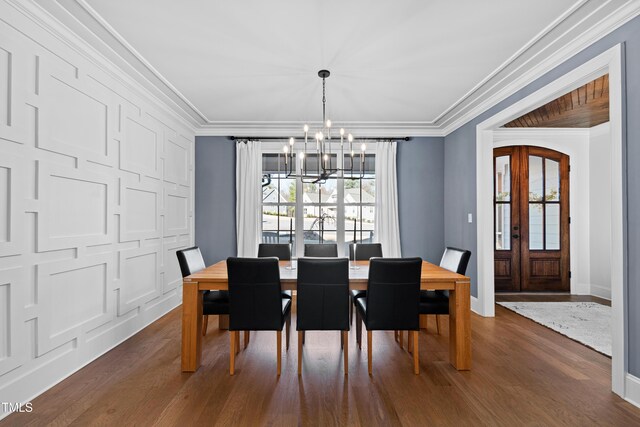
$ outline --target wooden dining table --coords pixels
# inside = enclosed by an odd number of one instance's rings
[[[421,275],[421,290],[449,290],[449,353],[450,363],[458,370],[471,370],[470,279],[466,276],[455,273],[423,260]],[[183,279],[182,326],[181,368],[183,372],[195,372],[200,366],[202,352],[203,292],[207,290],[228,290],[227,262],[223,260]],[[367,289],[369,261],[357,261],[349,271],[349,289]],[[291,261],[280,261],[280,277],[282,290],[295,290],[297,281],[297,269],[291,269]],[[426,327],[426,317],[421,316],[420,327]]]

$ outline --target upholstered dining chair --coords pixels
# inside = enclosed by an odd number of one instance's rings
[[[373,257],[383,257],[382,246],[380,243],[364,244],[359,244],[351,243],[349,246],[349,259],[355,261],[367,261]],[[350,290],[351,303],[355,304],[355,299],[366,295],[366,290]],[[353,314],[353,306],[350,304],[350,322],[352,322]]]
[[[420,315],[436,315],[436,330],[439,335],[439,316],[449,314],[449,292],[445,290],[436,290],[434,291],[429,290],[425,291],[421,291],[420,300]],[[464,275],[466,271],[471,255],[471,251],[450,247],[446,247],[439,265],[443,268]]]
[[[361,349],[362,322],[367,330],[368,372],[372,375],[372,330],[406,330],[413,334],[413,355],[414,373],[419,375],[419,363],[418,342],[419,320],[420,288],[422,258],[370,258],[367,294],[363,297],[356,299],[356,325],[357,341]]]
[[[274,257],[268,258],[243,258],[229,257],[227,262],[229,297],[230,365],[230,376],[235,374],[235,356],[239,351],[239,331],[250,331],[255,330],[276,331],[277,343],[277,376],[281,373],[282,330],[286,325],[286,349],[289,349],[289,336],[291,316],[291,298],[282,297],[278,259]]]
[[[302,374],[302,347],[305,331],[317,331],[336,330],[341,331],[341,338],[344,357],[344,374],[348,375],[348,342],[349,320],[349,262],[347,258],[300,258],[298,262],[297,293],[297,323],[296,328],[298,332],[298,375]]]
[[[208,290],[203,293],[203,325],[202,334],[206,335],[208,324],[208,315],[229,315],[229,303],[227,291],[212,291]],[[199,271],[206,267],[199,247],[195,246],[185,249],[176,251],[176,253],[183,278]]]
[[[260,243],[258,250],[258,258],[271,257],[277,257],[281,261],[291,261],[291,249],[289,244],[282,244]],[[289,290],[283,290],[282,293],[283,297],[292,298],[292,292]]]
[[[338,251],[337,244],[305,244],[304,251],[304,257],[338,257]]]
[[[283,244],[260,243],[258,250],[258,257],[277,257],[281,261],[289,261],[291,258],[291,253],[290,244]]]

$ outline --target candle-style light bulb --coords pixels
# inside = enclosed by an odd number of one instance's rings
[[[363,143],[361,146],[361,150],[364,152],[366,149],[366,145]]]
[[[300,158],[303,159],[305,158],[305,153],[303,152],[300,153]]]
[[[331,124],[331,120],[328,119],[326,122],[326,126],[327,128],[331,128],[332,122]]]
[[[304,132],[307,133],[308,133],[309,129],[309,127],[306,123],[303,128]]]
[[[292,136],[289,140],[289,145],[293,147],[295,140]]]
[[[345,132],[344,128],[341,128],[340,131],[340,135],[343,136],[344,136]]]
[[[283,146],[283,151],[285,154],[288,153],[288,146],[286,145]]]
[[[349,142],[353,142],[353,135],[349,133],[348,136],[348,140]]]
[[[322,132],[318,132],[318,138],[319,140],[323,140],[324,138],[324,136]]]
[[[355,152],[353,151],[355,150],[351,150],[351,157],[354,157]]]

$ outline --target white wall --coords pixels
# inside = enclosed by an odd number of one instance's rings
[[[552,149],[570,155],[570,214],[571,218],[570,231],[570,267],[572,272],[571,289],[571,294],[590,294],[590,220],[589,187],[590,180],[589,171],[589,129],[531,129],[523,128],[521,129],[502,129],[494,131],[494,148],[513,145],[526,145],[537,146]]]
[[[181,279],[174,250],[187,246],[193,241],[193,130],[166,107],[43,14],[32,18],[5,1],[0,0],[0,402],[25,402],[55,384],[181,303]]]
[[[609,122],[590,129],[590,217],[591,221],[590,228],[590,266],[591,294],[602,298],[611,299],[611,209],[609,205],[611,184],[611,150],[610,129]]]

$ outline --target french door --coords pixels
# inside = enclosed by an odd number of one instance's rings
[[[551,291],[566,292],[570,291],[569,226],[569,156],[553,150],[528,146],[513,146],[494,149],[494,250],[495,291],[520,292]]]

